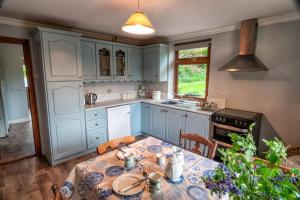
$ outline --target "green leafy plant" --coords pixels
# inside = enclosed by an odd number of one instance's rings
[[[298,169],[284,170],[281,166],[282,162],[286,159],[286,148],[282,142],[276,138],[269,141],[263,140],[269,149],[265,154],[265,161],[256,157],[256,146],[251,133],[254,124],[250,126],[249,133],[244,136],[239,135],[234,133],[230,134],[233,145],[231,149],[221,149],[219,150],[222,155],[222,159],[224,163],[216,167],[210,174],[211,175],[201,176],[207,188],[211,190],[211,192],[220,196],[229,193],[230,198],[236,200],[284,200],[300,199],[300,173]]]

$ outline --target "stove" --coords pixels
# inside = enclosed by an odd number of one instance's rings
[[[255,123],[255,126],[253,128],[253,132],[252,132],[254,140],[257,146],[258,146],[259,142],[260,131],[262,114],[260,113],[253,112],[234,109],[226,108],[221,110],[214,113],[211,118],[213,127],[213,133],[212,135],[213,139],[226,143],[230,144],[232,143],[228,134],[232,133],[236,133],[242,135],[244,135],[249,132],[249,126],[253,123]]]

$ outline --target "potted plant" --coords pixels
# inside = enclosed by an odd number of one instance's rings
[[[250,126],[249,133],[244,136],[239,135],[234,133],[230,134],[233,144],[232,148],[219,150],[222,156],[223,163],[218,165],[215,169],[203,175],[202,178],[206,187],[214,194],[221,196],[227,194],[229,194],[230,199],[239,200],[269,200],[274,199],[279,200],[284,199],[289,200],[296,199],[300,199],[300,174],[298,169],[291,169],[287,170],[281,166],[282,162],[286,159],[286,148],[282,142],[276,138],[269,141],[263,140],[269,149],[265,154],[265,161],[256,157],[256,147],[251,133],[254,124]]]

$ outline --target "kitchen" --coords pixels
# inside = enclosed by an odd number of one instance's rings
[[[27,38],[30,43],[39,132],[39,143],[35,138],[36,153],[45,157],[47,161],[44,165],[63,166],[67,162],[74,162],[82,156],[90,156],[99,145],[120,137],[145,135],[154,137],[173,145],[180,145],[180,132],[195,133],[208,139],[229,143],[227,134],[232,131],[244,133],[249,131],[249,127],[254,121],[256,125],[253,135],[258,149],[257,154],[262,157],[268,148],[261,140],[277,137],[286,145],[299,146],[300,142],[298,134],[299,126],[298,120],[300,108],[299,77],[299,51],[300,16],[295,3],[278,3],[277,8],[267,9],[263,12],[257,12],[251,7],[248,15],[236,14],[240,20],[229,20],[221,26],[211,22],[214,27],[188,31],[179,33],[172,29],[175,34],[171,34],[166,38],[142,36],[132,37],[127,33],[106,34],[100,31],[90,32],[84,27],[58,23],[34,22],[28,22],[23,19],[16,19],[17,13],[8,14],[14,5],[4,1],[0,29],[0,35],[4,37]],[[199,69],[192,68],[193,72],[201,74],[201,90],[194,91],[183,81],[188,71],[183,71],[189,65],[200,65]],[[246,69],[230,61],[239,55],[243,55],[246,53],[257,60],[256,68]],[[166,30],[148,9],[152,10],[147,1],[141,1],[141,9],[151,13],[148,18],[154,20],[155,31]],[[202,49],[200,55],[183,57],[185,52],[194,55],[193,49]],[[69,173],[65,173],[58,182],[60,187]],[[278,12],[284,6],[285,12]],[[191,26],[198,26],[194,20]],[[236,15],[227,13],[229,18]],[[118,22],[114,27],[120,28]],[[262,3],[256,5],[267,6]]]

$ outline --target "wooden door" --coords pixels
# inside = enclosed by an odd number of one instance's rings
[[[166,130],[165,139],[167,142],[179,145],[179,136],[180,130],[184,130],[185,126],[185,112],[180,110],[172,109],[166,109]]]
[[[86,80],[95,80],[96,78],[96,65],[95,48],[95,43],[93,42],[81,41],[81,53],[82,63],[83,79]]]
[[[83,96],[82,81],[75,81],[73,82],[48,82],[47,84],[49,111],[50,125],[51,133],[53,158],[56,159],[63,158],[76,153],[84,151],[86,148],[85,123],[84,114],[84,107]]]
[[[141,49],[139,48],[128,48],[128,70],[127,79],[133,81],[140,81],[141,79]]]
[[[150,135],[151,135],[160,139],[164,140],[165,138],[165,115],[164,108],[159,106],[151,106],[150,113]]]
[[[96,43],[96,61],[97,79],[104,81],[109,81],[113,80],[113,56],[112,58],[113,54],[112,45],[100,43]]]
[[[150,48],[145,48],[143,51],[143,80],[148,81],[156,81],[158,80],[159,70],[158,72],[159,66],[159,47],[148,47]]]
[[[46,75],[46,81],[53,81],[82,80],[82,66],[81,61],[80,42],[80,38],[76,36],[70,36],[59,34],[44,32],[42,33],[43,51],[44,60]]]
[[[209,138],[209,116],[195,113],[190,112],[186,112],[186,123],[185,132],[187,133],[191,133],[198,134],[204,137]]]

